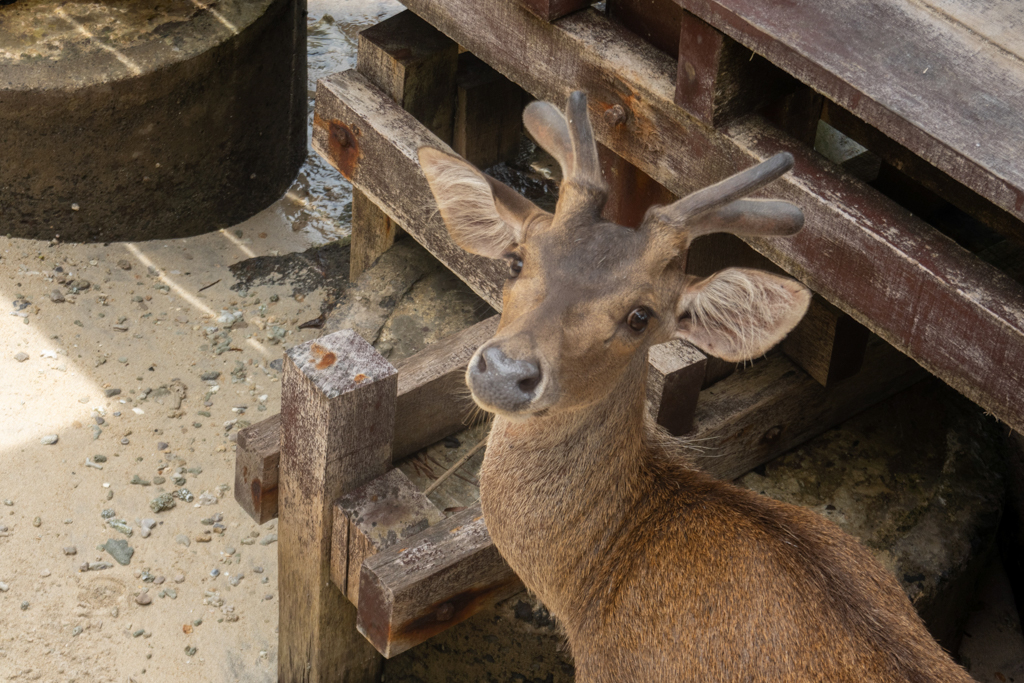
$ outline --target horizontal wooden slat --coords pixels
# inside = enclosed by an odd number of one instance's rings
[[[392,657],[457,624],[481,610],[523,590],[521,581],[501,558],[487,531],[480,508],[478,504],[454,515],[403,543],[369,558],[363,565],[360,583],[360,604],[357,628],[385,657]]]
[[[679,4],[744,45],[778,65],[958,180],[1020,218],[1024,218],[1024,170],[1019,151],[1024,148],[1024,69],[1020,55],[1006,54],[987,38],[940,13],[904,0],[845,0],[838,2],[799,0],[783,3],[767,3],[762,0],[676,0]],[[1024,19],[1024,5],[1014,4],[1013,16]]]
[[[673,103],[675,63],[663,53],[595,11],[585,10],[552,25],[532,20],[517,6],[497,0],[404,0],[404,4],[535,96],[560,103],[575,89],[588,90],[596,138],[679,196],[704,187],[781,151],[791,151],[797,161],[793,171],[767,189],[766,195],[792,200],[804,209],[807,227],[794,238],[748,240],[757,249],[830,301],[1001,419],[1020,429],[1024,424],[1024,289],[892,202],[756,116],[746,116],[716,131],[697,123]],[[629,112],[624,124],[609,127],[600,114],[617,104]],[[545,59],[533,58],[540,49]]]

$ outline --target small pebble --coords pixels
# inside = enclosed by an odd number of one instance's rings
[[[158,442],[156,447],[158,451],[160,451],[167,450],[169,446],[166,442]]]
[[[193,646],[186,646],[185,649],[185,653],[190,657],[195,655],[197,651],[197,647]]]
[[[210,575],[215,578],[219,576],[220,574],[220,570],[216,568],[215,567],[212,571],[211,569]]]
[[[32,520],[32,525],[35,527],[40,527],[42,523],[41,517],[37,516]]]
[[[107,462],[107,456],[100,454],[93,456],[93,461],[99,463],[103,463]],[[97,419],[101,419],[103,418],[99,418]]]
[[[145,518],[141,520],[141,525],[143,528],[150,529],[154,528],[157,524],[156,520],[151,518]]]
[[[258,574],[262,574],[264,570],[262,566],[257,566],[253,568],[253,572]]]
[[[176,576],[175,575],[174,582],[179,584],[184,582],[186,577],[182,574],[180,574]]]
[[[135,599],[136,603],[143,606],[148,605],[152,603],[152,597],[148,593],[148,589],[144,589]]]
[[[7,592],[9,589],[9,584],[8,584],[4,582],[0,582],[0,592]]]
[[[80,626],[75,626],[72,632],[72,636],[75,637],[81,634],[83,630],[84,629]]]
[[[23,601],[21,604],[21,610],[24,611],[28,610],[28,609],[30,605],[28,601]]]
[[[104,390],[104,394],[108,399],[121,394],[121,388],[109,388]]]
[[[162,585],[166,580],[167,579],[163,576],[157,576],[153,581],[154,584],[158,585]]]
[[[259,541],[259,545],[266,546],[277,541],[277,533],[273,532],[268,534],[263,538]]]
[[[190,547],[191,541],[185,534],[180,534],[175,537],[175,541],[180,544],[186,547]]]
[[[138,629],[134,631],[132,635],[137,638],[137,637],[141,636],[145,633],[145,629]]]
[[[24,352],[18,352],[13,358],[18,362],[24,362],[29,359],[29,355]]]
[[[147,528],[142,528],[140,531],[140,536],[143,538],[147,538],[151,535],[151,530]]]
[[[52,445],[57,443],[59,439],[58,435],[53,434],[44,436],[40,439],[40,443],[44,445]]]
[[[77,555],[77,546],[68,546],[63,548],[64,554],[68,556]]]
[[[237,586],[244,577],[244,574],[240,574],[233,575],[229,580],[229,584],[232,586]]]
[[[51,573],[49,569],[44,569],[40,572],[40,576],[44,578],[48,577],[52,574]]]
[[[101,547],[120,564],[125,566],[129,565],[134,552],[133,548],[129,546],[127,541],[123,539],[110,539]]]
[[[166,479],[162,476],[157,475],[159,476],[154,476],[152,483],[155,485],[161,485],[165,483]]]

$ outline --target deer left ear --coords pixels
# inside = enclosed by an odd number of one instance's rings
[[[537,215],[547,213],[501,182],[487,176],[462,159],[428,147],[417,150],[421,165],[453,241],[468,252],[495,259],[503,258],[511,247],[522,242],[527,224]]]
[[[692,280],[685,286],[677,308],[678,323],[676,336],[715,356],[731,362],[739,362],[762,355],[783,339],[803,317],[810,303],[811,292],[797,281],[753,269],[729,268],[701,280]]]

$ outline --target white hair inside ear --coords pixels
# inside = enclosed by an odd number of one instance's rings
[[[729,268],[702,280],[691,281],[685,288],[679,302],[677,336],[691,343],[710,354],[728,361],[739,362],[762,355],[783,339],[803,317],[811,298],[811,292],[797,281],[753,269]]]

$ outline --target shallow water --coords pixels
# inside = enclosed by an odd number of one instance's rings
[[[317,79],[356,67],[357,38],[359,31],[401,11],[404,7],[394,0],[309,0],[307,21],[308,89],[308,124],[311,130]],[[306,161],[284,199],[274,206],[291,225],[293,231],[302,232],[314,245],[349,236],[350,232],[351,210],[351,186],[341,175],[315,152],[309,145]]]

